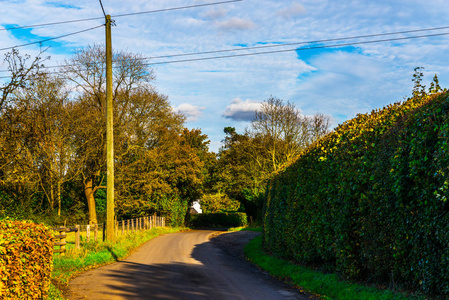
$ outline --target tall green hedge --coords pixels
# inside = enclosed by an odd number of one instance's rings
[[[361,115],[340,125],[335,131],[313,145],[293,164],[279,173],[270,181],[266,197],[264,220],[264,244],[268,249],[285,257],[339,272],[346,277],[385,283],[413,289],[429,294],[449,296],[449,167],[449,100],[447,92],[435,95],[412,99]]]
[[[0,299],[45,299],[48,293],[53,262],[53,249],[51,239],[52,235],[49,229],[42,225],[27,222],[15,221],[0,221]]]

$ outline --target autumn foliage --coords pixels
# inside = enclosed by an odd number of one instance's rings
[[[264,240],[265,247],[271,251],[290,259],[338,272],[345,277],[361,279],[396,287],[412,289],[428,294],[449,296],[449,203],[449,94],[445,92],[431,95],[418,95],[402,103],[397,103],[367,114],[362,114],[340,125],[332,132],[308,148],[295,163],[279,172],[270,182],[266,197],[264,220],[265,231]]]
[[[105,94],[106,90],[104,48],[100,46],[91,46],[76,52],[60,74],[49,74],[35,66],[42,60],[38,57],[28,70],[27,60],[14,51],[8,58],[11,79],[0,90],[0,217],[38,219],[43,215],[49,223],[94,224],[104,220],[106,212],[106,191],[107,182],[106,169]],[[207,176],[207,163],[215,161],[215,156],[209,152],[207,136],[198,129],[186,129],[184,116],[174,111],[167,96],[158,93],[152,84],[154,79],[153,70],[137,55],[125,52],[114,53],[113,99],[114,107],[114,143],[116,214],[118,220],[156,214],[166,217],[168,225],[183,225],[190,204],[202,196],[204,183]],[[15,81],[20,76],[24,78],[19,82]]]
[[[28,222],[10,221],[0,221],[0,299],[45,299],[47,295],[50,285],[50,279],[53,263],[53,250],[50,230],[44,226]]]

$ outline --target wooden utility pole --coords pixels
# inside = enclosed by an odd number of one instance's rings
[[[112,82],[112,52],[111,29],[112,23],[110,15],[106,15],[106,22],[105,26],[106,30],[106,108],[107,114],[106,119],[106,137],[107,171],[107,204],[106,237],[107,240],[113,240],[115,236],[114,231],[114,164],[113,129],[113,104],[112,89],[113,91]]]

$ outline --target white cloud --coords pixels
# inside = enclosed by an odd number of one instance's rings
[[[190,27],[201,26],[205,24],[205,21],[190,17],[188,18],[177,19],[179,20],[175,21],[181,25],[179,26],[188,26]]]
[[[411,91],[413,67],[424,66],[426,85],[437,72],[442,87],[449,87],[449,69],[444,59],[449,51],[448,36],[361,45],[354,48],[346,47],[339,50],[319,49],[301,51],[299,57],[295,51],[263,55],[154,65],[157,80],[153,83],[156,89],[169,97],[172,105],[189,117],[188,126],[199,128],[211,138],[211,145],[218,145],[223,138],[223,127],[234,126],[239,133],[249,124],[240,120],[250,120],[255,108],[245,110],[245,106],[258,105],[246,99],[266,100],[270,95],[295,103],[307,116],[318,112],[331,114],[336,121],[341,122],[357,113],[363,113],[399,100]],[[449,7],[444,0],[413,1],[317,0],[250,0],[198,8],[185,9],[115,18],[116,24],[111,30],[114,51],[127,51],[149,57],[237,48],[237,45],[260,45],[280,43],[289,43],[437,27],[448,17]],[[63,4],[50,7],[40,0],[23,0],[19,1],[2,1],[2,25],[12,24],[27,25],[87,18],[102,17],[100,3],[89,0],[75,1],[79,9],[65,8]],[[132,1],[110,0],[105,3],[105,11],[112,15],[179,7],[191,4],[212,3],[207,0],[138,0]],[[73,48],[104,43],[104,28],[94,30],[57,40],[47,53],[53,57],[48,65],[63,64],[63,58],[70,58]],[[101,25],[104,20],[96,20],[32,28],[32,34],[43,37],[53,37]],[[33,41],[25,37],[23,32],[0,31],[0,49]],[[217,56],[247,52],[243,50],[239,52],[217,53],[148,60],[147,63]],[[21,54],[35,56],[39,50],[39,44],[19,49]],[[283,49],[288,47],[247,50],[253,52]],[[1,70],[7,69],[2,61],[4,50],[0,55]],[[231,104],[237,94],[240,98]]]
[[[232,18],[221,22],[217,22],[216,25],[219,29],[226,30],[247,30],[251,29],[255,27],[255,24],[250,20],[246,20],[238,17],[234,17]]]
[[[191,122],[198,121],[199,117],[201,117],[202,113],[202,111],[206,108],[192,105],[188,103],[184,103],[172,108],[174,109],[173,110],[182,114],[186,116],[187,120],[187,122]]]
[[[250,100],[250,99],[243,101],[239,98],[236,98],[232,100],[230,105],[228,105],[224,113],[223,112],[223,117],[237,121],[251,121],[254,117],[255,111],[260,109],[261,102]]]
[[[203,17],[208,19],[212,19],[213,20],[221,18],[225,16],[229,10],[227,9],[222,8],[218,9],[210,10],[203,14]]]
[[[301,3],[295,2],[290,6],[282,9],[278,11],[278,14],[283,17],[288,18],[289,18],[305,14],[306,13],[306,9],[305,8]]]

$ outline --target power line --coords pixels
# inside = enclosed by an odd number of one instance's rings
[[[219,50],[200,52],[196,52],[180,54],[167,55],[150,57],[141,59],[154,59],[174,57],[178,57],[196,55],[210,54],[219,53],[249,50],[267,48],[280,47],[305,44],[320,43],[345,40],[373,37],[412,33],[430,31],[449,29],[449,25],[445,27],[438,27],[432,28],[411,30],[386,33],[373,34],[348,37],[337,38],[318,40],[299,42],[270,45],[255,46],[242,48],[235,48],[231,49]]]
[[[445,33],[433,34],[426,35],[406,37],[385,39],[380,40],[366,41],[347,43],[333,45],[329,45],[315,46],[303,48],[295,48],[291,49],[277,50],[261,52],[250,53],[238,54],[219,56],[200,58],[189,59],[170,61],[158,62],[145,64],[147,66],[165,64],[200,61],[227,58],[239,57],[260,55],[287,52],[299,51],[320,49],[327,48],[334,48],[350,46],[355,45],[367,44],[394,41],[431,37],[449,35],[449,32]]]
[[[12,47],[0,48],[0,51],[13,49],[26,46],[36,44],[40,44],[49,41],[59,39],[65,37],[74,35],[92,30],[103,26],[105,25],[100,25],[87,29],[71,33],[56,37],[46,39],[34,42],[13,46]]]
[[[113,18],[124,17],[128,16],[146,14],[162,12],[178,10],[193,8],[209,6],[225,4],[244,1],[245,0],[229,0],[227,1],[215,2],[211,3],[199,4],[187,6],[178,7],[162,9],[146,11],[115,15],[111,16]],[[0,28],[0,31],[11,30],[31,28],[38,27],[49,26],[81,22],[96,20],[100,20],[105,19],[102,17],[92,17],[94,18],[89,18],[72,20],[56,22],[38,24],[22,26],[6,28]]]
[[[181,9],[194,8],[208,6],[215,5],[226,4],[236,2],[241,2],[245,0],[228,0],[230,1],[226,1],[211,3],[200,4],[188,6],[173,8],[164,9],[149,11],[139,12],[124,14],[117,15],[113,16],[114,18],[128,16],[144,14],[150,13],[161,12],[177,10]]]
[[[105,18],[106,18],[106,14],[101,0],[99,0],[103,13]]]
[[[254,47],[237,48],[217,50],[200,52],[196,52],[175,54],[159,56],[147,57],[143,57],[138,59],[145,60],[165,58],[181,57],[199,55],[211,54],[231,52],[252,50],[257,49],[261,49],[297,45],[312,44],[347,40],[363,38],[385,36],[401,34],[413,33],[438,30],[449,29],[449,25],[444,27],[435,27],[431,28],[402,31],[364,35],[336,38],[299,42],[280,44],[272,45],[252,46]],[[64,66],[47,66],[43,68],[58,68]],[[0,73],[5,72],[9,72],[6,70],[0,70]],[[63,65],[66,66],[72,66],[70,65]],[[286,51],[292,51],[291,49]]]
[[[392,38],[386,39],[382,39],[367,41],[354,42],[338,44],[330,45],[313,46],[302,48],[294,48],[279,50],[238,54],[208,57],[187,59],[180,60],[176,60],[157,62],[145,64],[147,66],[166,64],[200,61],[229,58],[270,54],[287,52],[300,51],[321,49],[328,48],[334,48],[350,46],[376,43],[396,41],[421,38],[441,36],[449,35],[449,31],[444,33],[430,34],[424,35],[405,37]],[[49,74],[59,74],[63,72],[54,71],[56,72],[49,72]],[[2,76],[0,79],[5,78],[9,78],[9,76]],[[64,66],[70,66],[69,64]],[[63,66],[57,66],[60,67],[65,67]]]

